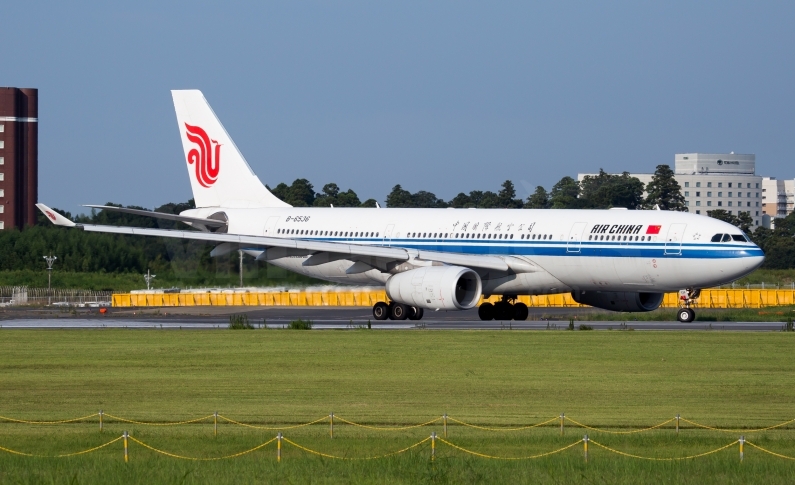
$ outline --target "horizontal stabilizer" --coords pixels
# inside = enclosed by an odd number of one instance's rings
[[[193,225],[202,225],[216,228],[225,226],[228,222],[212,219],[191,217],[165,213],[136,209],[111,206],[89,205],[84,205],[84,207],[113,211],[135,215],[181,222]]]

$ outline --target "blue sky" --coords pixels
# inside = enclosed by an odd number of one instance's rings
[[[113,202],[151,207],[191,197],[169,89],[200,88],[262,181],[271,185],[307,177],[318,190],[328,181],[381,201],[396,183],[411,191],[428,190],[448,200],[460,191],[497,190],[503,180],[513,179],[523,197],[538,184],[548,188],[563,176],[599,170],[651,172],[660,163],[673,164],[674,153],[686,151],[756,153],[758,175],[795,178],[793,159],[795,61],[795,3],[789,2],[371,2],[136,2],[11,2],[4,5],[0,19],[0,85],[40,88],[40,201],[78,213],[79,204]]]

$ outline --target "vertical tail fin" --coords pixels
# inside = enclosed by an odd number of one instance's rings
[[[199,90],[173,90],[172,95],[185,156],[195,202],[197,207],[237,207],[241,208],[270,207],[289,207],[289,205],[274,196],[262,183],[252,170]]]

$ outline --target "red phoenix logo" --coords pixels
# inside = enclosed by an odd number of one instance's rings
[[[52,221],[56,221],[56,217],[55,216],[52,212],[48,211],[45,211],[46,214]]]
[[[197,126],[192,126],[185,123],[186,129],[186,135],[189,141],[197,145],[197,148],[191,149],[188,153],[187,160],[189,164],[195,164],[196,179],[202,186],[207,188],[216,182],[220,168],[220,151],[221,145],[215,140],[211,140],[203,129]]]

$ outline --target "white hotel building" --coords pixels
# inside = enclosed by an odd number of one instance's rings
[[[680,185],[689,211],[706,215],[707,211],[722,209],[736,215],[740,212],[749,212],[756,227],[770,220],[764,216],[762,204],[763,177],[755,175],[755,154],[719,154],[685,153],[675,155],[675,178]],[[636,177],[645,184],[651,183],[652,173],[634,173],[630,175]],[[577,174],[580,182],[587,175],[595,176],[597,174]]]

